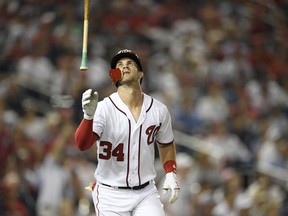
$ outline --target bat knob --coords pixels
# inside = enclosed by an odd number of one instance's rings
[[[86,66],[81,66],[80,69],[81,71],[85,71],[89,68]]]

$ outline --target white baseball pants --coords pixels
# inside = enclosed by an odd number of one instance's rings
[[[161,203],[159,194],[156,187],[154,183],[150,183],[149,185],[144,188],[139,190],[125,189],[118,189],[110,187],[97,183],[92,193],[96,216],[148,216],[165,216],[162,203]]]

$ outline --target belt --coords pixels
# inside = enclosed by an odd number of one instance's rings
[[[150,181],[147,182],[141,185],[137,186],[129,187],[130,186],[124,187],[112,186],[107,184],[101,183],[102,185],[113,188],[120,189],[125,189],[138,190],[142,189],[149,185]]]

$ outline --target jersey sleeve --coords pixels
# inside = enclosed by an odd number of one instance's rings
[[[171,117],[169,112],[166,106],[165,105],[161,113],[162,114],[161,119],[162,117],[162,123],[160,128],[157,134],[156,139],[158,143],[163,144],[167,144],[172,142],[173,141],[174,141],[173,129],[172,128]]]
[[[106,117],[107,107],[105,106],[106,102],[105,101],[101,101],[100,103],[99,101],[95,114],[94,113],[93,126],[93,132],[97,134],[100,138],[104,130],[106,123]]]

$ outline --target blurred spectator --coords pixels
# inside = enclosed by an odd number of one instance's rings
[[[221,170],[223,165],[220,161],[215,158],[210,157],[207,153],[203,152],[198,152],[194,155],[193,159],[194,157],[193,169],[192,169],[190,174],[192,182],[198,183],[202,182],[209,183],[212,185],[218,185],[220,182],[220,178],[219,173]],[[203,150],[207,150],[203,145]]]
[[[249,196],[252,200],[252,206],[250,210],[249,211],[251,215],[264,215],[268,212],[268,215],[278,215],[278,210],[280,206],[284,199],[284,194],[282,189],[273,178],[268,176],[264,173],[257,173],[256,176],[255,180],[252,181],[246,190]]]
[[[188,134],[202,134],[204,130],[202,121],[201,120],[198,115],[196,115],[194,108],[194,99],[190,96],[183,96],[181,102],[176,109],[174,113],[175,118],[174,121],[174,127],[179,130]]]
[[[3,179],[1,190],[1,204],[0,211],[1,215],[5,216],[12,215],[26,216],[31,215],[29,212],[28,206],[21,199],[19,191],[21,187],[21,182],[20,177],[16,170],[12,170],[7,172]]]
[[[74,90],[79,84],[77,83],[81,82],[81,80],[83,75],[76,68],[76,64],[74,64],[75,60],[76,59],[74,54],[67,51],[66,52],[62,52],[57,59],[56,66],[56,71],[53,75],[50,88],[51,95],[74,95]]]
[[[193,198],[191,204],[191,215],[196,216],[200,215],[207,216],[212,215],[212,211],[216,204],[213,195],[216,188],[216,185],[212,182],[208,180],[204,179],[199,179],[198,183],[193,186]]]
[[[15,115],[19,115],[22,116],[24,111],[23,102],[27,96],[21,87],[18,84],[15,75],[10,75],[12,76],[7,76],[6,78],[2,80],[1,85],[1,92],[0,94],[2,95],[5,105],[5,110],[10,110],[8,111],[14,112]]]
[[[73,133],[74,128],[70,125],[66,123],[62,127],[60,132],[54,142],[50,152],[43,158],[43,162],[37,171],[37,175],[39,187],[39,193],[37,197],[37,201],[36,205],[37,211],[37,215],[41,216],[52,215],[62,215],[61,210],[69,209],[70,214],[73,212],[73,198],[74,200],[71,178],[71,173],[63,165],[65,159],[65,155],[64,153],[67,145],[68,145]],[[66,205],[66,209],[61,209],[62,205]]]
[[[22,105],[24,110],[22,117],[22,118],[19,122],[19,123],[23,129],[26,136],[33,141],[39,143],[37,144],[42,144],[46,135],[47,127],[47,123],[45,118],[37,113],[37,103],[31,100],[27,99],[25,100],[24,100]]]
[[[288,157],[288,139],[287,134],[280,134],[280,135],[270,142],[270,145],[268,142],[265,147],[265,145],[263,145],[263,149],[260,148],[260,152],[259,156],[258,161],[259,164],[264,163],[271,166],[275,166],[275,168],[279,168],[284,170],[281,172],[285,172],[288,176],[287,155]],[[270,146],[270,152],[268,149]],[[264,149],[266,146],[266,152],[265,149]]]
[[[227,102],[223,96],[220,84],[218,83],[209,83],[207,87],[207,92],[201,97],[196,101],[195,110],[196,113],[202,121],[206,124],[218,122],[222,122],[227,121],[230,115],[229,107]]]
[[[252,198],[252,206],[249,212],[252,215],[258,216],[256,215],[279,215],[279,212],[280,206],[278,202],[272,199],[274,198],[270,197],[268,192],[264,190],[260,190],[256,192]]]
[[[217,122],[219,123],[211,124],[211,129],[209,133],[204,137],[203,136],[204,144],[206,146],[202,146],[216,158],[226,164],[236,164],[237,162],[244,163],[249,163],[251,159],[252,159],[251,154],[246,147],[240,140],[237,135],[229,132],[227,127],[224,122]]]
[[[288,177],[287,162],[287,144],[288,140],[286,132],[285,133],[286,129],[282,131],[279,131],[279,128],[275,127],[271,127],[267,129],[265,138],[259,147],[257,154],[258,158],[257,162],[257,166],[271,167],[275,166],[275,173],[278,169],[280,174]]]
[[[223,187],[218,191],[216,191],[215,199],[217,204],[215,206],[212,211],[212,216],[220,216],[224,215],[231,216],[236,216],[247,215],[248,211],[251,206],[251,200],[244,190],[243,185],[242,178],[237,171],[232,168],[225,168],[221,173]]]
[[[281,86],[276,82],[272,80],[266,80],[266,78],[260,82],[256,80],[251,80],[247,83],[246,88],[246,90],[248,94],[251,105],[256,109],[260,116],[261,115],[267,115],[273,108],[274,107],[278,107],[287,106],[287,100],[288,96],[287,94]]]
[[[198,152],[194,158],[194,164],[191,171],[191,182],[193,183],[191,187],[192,198],[191,201],[191,208],[190,210],[192,215],[211,215],[212,210],[216,204],[213,196],[215,189],[219,186],[220,182],[220,178],[219,173],[222,168],[221,162],[211,158],[208,154]]]
[[[23,56],[17,63],[17,79],[21,86],[23,86],[30,91],[27,93],[35,97],[40,98],[42,94],[47,95],[51,94],[49,86],[51,85],[51,80],[55,70],[51,60],[46,56],[46,47],[42,47],[41,44],[35,44],[32,50],[30,55]]]

